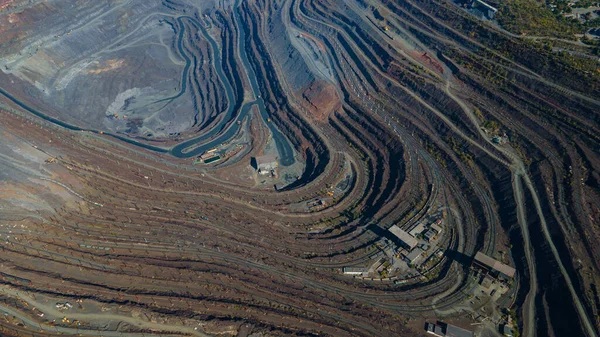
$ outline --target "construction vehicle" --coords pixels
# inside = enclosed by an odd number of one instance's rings
[[[55,157],[52,157],[47,159],[44,161],[47,163],[54,163],[56,159]]]

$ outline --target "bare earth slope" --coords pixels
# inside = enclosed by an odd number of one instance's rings
[[[426,322],[448,322],[484,336],[495,336],[505,324],[525,336],[597,336],[600,322],[600,228],[600,69],[597,58],[545,48],[539,41],[509,34],[492,23],[480,21],[452,1],[406,0],[246,0],[50,1],[0,0],[0,311],[0,336],[421,336]],[[509,266],[509,276],[471,265],[478,251]]]

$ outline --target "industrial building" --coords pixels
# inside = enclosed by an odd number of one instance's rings
[[[264,156],[255,157],[254,159],[255,163],[255,167],[258,171],[259,174],[267,174],[278,167],[277,159],[275,155],[262,155]]]
[[[425,224],[424,223],[420,223],[412,229],[409,233],[414,237],[415,237],[423,232],[425,228]]]
[[[438,322],[438,324],[427,323],[426,328],[427,333],[435,336],[444,337],[474,337],[473,332],[454,326],[450,324]]]
[[[364,268],[348,267],[344,267],[342,270],[343,274],[350,275],[361,275],[365,272],[368,271]]]
[[[486,275],[482,276],[479,283],[483,288],[488,289],[491,287],[494,281],[489,275]]]
[[[513,278],[516,272],[514,268],[500,262],[480,252],[477,252],[473,260],[473,266],[479,268],[488,272],[493,271],[498,272],[508,277]]]
[[[424,250],[420,248],[415,248],[417,249],[412,250],[409,254],[405,255],[405,258],[406,262],[413,265],[419,262],[423,256],[422,255],[424,251]]]
[[[394,225],[389,228],[389,232],[391,233],[395,236],[406,246],[411,250],[417,246],[418,244],[418,240],[417,240],[412,236],[408,233],[401,229],[396,225]]]
[[[489,20],[494,20],[497,12],[498,12],[498,9],[481,0],[475,0],[474,2],[477,6],[482,12]]]
[[[481,0],[466,0],[465,3],[468,7],[469,8],[475,9],[480,12],[483,16],[489,20],[494,20],[496,15],[498,11],[498,9],[485,2]]]
[[[445,334],[441,326],[431,323],[427,323],[426,328],[427,333],[435,336],[439,336],[441,337],[445,336]]]
[[[438,233],[434,230],[433,229],[429,229],[423,234],[423,238],[428,242],[430,242],[436,237]]]
[[[445,336],[450,337],[473,337],[473,333],[470,331],[448,324],[446,324],[445,335]]]

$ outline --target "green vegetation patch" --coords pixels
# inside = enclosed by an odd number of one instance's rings
[[[507,30],[516,34],[524,34],[532,36],[547,36],[573,39],[575,34],[583,33],[585,28],[582,24],[575,20],[570,18],[566,18],[560,14],[555,14],[542,3],[534,0],[507,0],[502,3],[497,16],[498,23],[503,26]]]

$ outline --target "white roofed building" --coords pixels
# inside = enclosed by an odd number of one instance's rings
[[[411,250],[417,246],[418,244],[418,240],[405,231],[401,229],[396,225],[394,225],[389,228],[389,232],[391,233],[395,236],[405,245]]]

